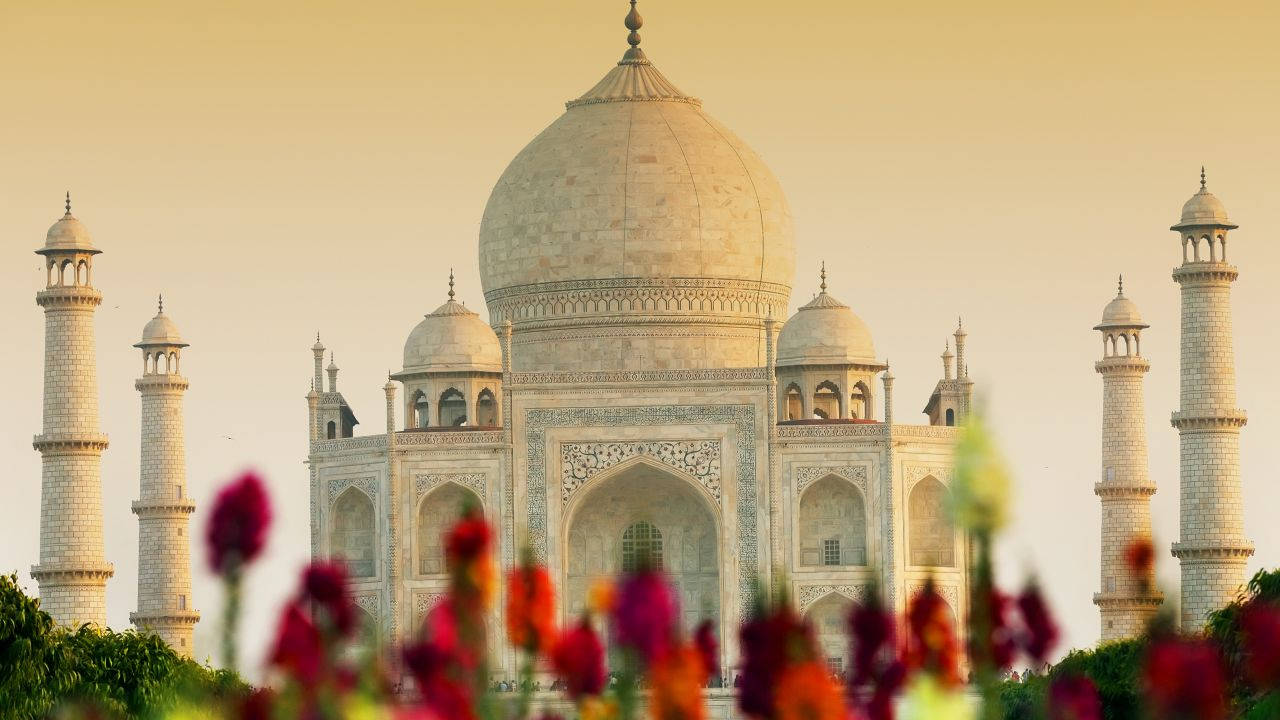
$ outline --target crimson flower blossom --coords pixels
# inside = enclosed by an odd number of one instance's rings
[[[1225,700],[1225,680],[1220,658],[1216,649],[1204,640],[1169,637],[1153,640],[1147,651],[1143,669],[1143,678],[1148,700],[1155,717],[1172,719],[1219,720],[1226,717]]]
[[[1103,716],[1100,700],[1094,683],[1086,676],[1072,674],[1054,679],[1050,685],[1048,693],[1048,720],[1102,720]]]
[[[347,573],[344,565],[339,562],[314,561],[304,570],[302,582],[302,595],[323,613],[331,627],[340,635],[346,637],[354,632],[356,625],[355,607],[349,592]]]
[[[1038,666],[1044,663],[1059,637],[1059,630],[1052,617],[1038,585],[1032,583],[1026,588],[1018,599],[1018,604],[1027,630],[1022,643],[1025,651]]]
[[[1245,666],[1250,679],[1257,688],[1268,690],[1280,687],[1280,607],[1256,599],[1246,605],[1241,615],[1240,624],[1243,636],[1243,647],[1245,658]]]
[[[575,701],[585,696],[599,695],[603,690],[605,683],[604,650],[602,643],[585,616],[577,625],[561,634],[552,648],[551,660],[556,673],[566,684],[566,693]]]
[[[217,496],[207,525],[206,536],[211,570],[220,576],[238,572],[239,568],[255,559],[263,549],[271,519],[270,503],[261,479],[255,473],[247,472],[236,481],[223,488]]]
[[[671,646],[675,631],[675,623],[678,613],[677,603],[669,585],[660,572],[645,568],[626,576],[619,582],[612,617],[614,633],[619,643],[634,649],[646,664],[651,663],[664,654]]]

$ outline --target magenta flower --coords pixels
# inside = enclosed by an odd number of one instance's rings
[[[1051,681],[1048,696],[1048,720],[1103,720],[1101,704],[1095,685],[1088,677],[1080,675],[1067,675]]]
[[[256,474],[248,471],[236,481],[225,487],[219,492],[209,519],[206,531],[210,568],[220,576],[238,572],[242,566],[254,560],[263,549],[271,519],[270,503],[262,482]]]
[[[1045,662],[1049,653],[1057,642],[1059,635],[1059,630],[1037,585],[1032,583],[1023,592],[1017,601],[1026,629],[1022,644],[1025,651],[1038,666]]]
[[[694,645],[702,660],[704,669],[708,678],[719,675],[720,671],[718,642],[715,633],[712,621],[706,619],[697,628],[694,634]]]
[[[354,604],[348,590],[348,580],[345,566],[339,562],[314,561],[304,570],[302,580],[302,595],[313,604],[313,614],[317,611],[328,620],[328,626],[342,636],[350,636],[356,625],[356,616]]]
[[[672,643],[678,611],[677,602],[665,578],[657,571],[644,569],[624,577],[619,584],[612,615],[614,634],[619,643],[634,649],[645,663],[650,663],[664,654]]]

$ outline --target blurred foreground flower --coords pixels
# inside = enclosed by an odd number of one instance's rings
[[[1226,717],[1225,698],[1225,679],[1217,649],[1202,639],[1170,636],[1153,640],[1147,651],[1143,671],[1143,680],[1151,711],[1162,720],[1220,720]]]
[[[1266,601],[1255,599],[1246,605],[1241,615],[1240,624],[1243,637],[1243,648],[1246,668],[1251,682],[1259,689],[1280,689],[1280,608]]]
[[[470,505],[463,510],[463,516],[449,531],[445,539],[446,551],[446,564],[451,576],[451,594],[465,605],[475,604],[477,611],[489,608],[494,594],[497,570],[492,555],[492,530],[478,505]]]
[[[695,646],[671,647],[651,668],[651,679],[650,714],[654,720],[702,720],[706,715],[702,694],[702,688],[707,674],[702,657]]]
[[[841,689],[827,668],[815,659],[791,665],[784,670],[776,688],[776,720],[845,720],[845,708]]]
[[[1068,675],[1053,679],[1048,692],[1048,720],[1102,720],[1102,706],[1095,685],[1088,677],[1077,675]]]
[[[893,700],[905,680],[905,667],[899,657],[895,630],[896,620],[884,605],[877,587],[872,587],[867,590],[863,600],[855,605],[849,617],[849,627],[853,656],[853,669],[851,684],[855,705],[861,701],[861,709],[867,720],[893,720]]]
[[[1032,581],[1018,598],[1018,604],[1026,630],[1023,640],[1023,648],[1037,666],[1044,663],[1059,637],[1059,630],[1051,615],[1038,584]]]
[[[236,481],[224,487],[218,494],[208,520],[206,537],[210,569],[217,574],[225,576],[238,571],[242,566],[256,559],[264,547],[271,519],[270,503],[262,481],[255,473],[246,472]]]
[[[931,674],[919,673],[912,678],[903,699],[902,708],[902,720],[976,720],[977,710],[973,703],[961,689],[939,682],[937,678]]]
[[[738,708],[747,716],[772,720],[809,717],[823,720],[844,716],[843,696],[839,688],[821,663],[811,625],[796,616],[785,599],[774,608],[760,607],[740,629],[742,660],[741,683],[738,698]]]
[[[678,613],[677,601],[665,577],[659,572],[650,567],[644,567],[623,577],[617,586],[612,611],[612,625],[618,644],[634,649],[644,663],[650,664],[666,653],[673,643],[676,628],[675,624]]]
[[[966,422],[954,452],[955,476],[950,488],[953,516],[957,524],[976,533],[989,535],[1003,527],[1006,522],[1010,488],[1010,476],[1005,463],[998,451],[988,430],[978,414],[974,412]]]
[[[603,691],[605,683],[604,651],[602,643],[585,616],[572,628],[560,635],[555,644],[551,656],[553,667],[560,679],[565,680],[567,693],[571,699],[577,701],[587,696],[597,696]]]
[[[922,589],[911,600],[907,615],[907,622],[910,633],[906,647],[905,659],[909,670],[921,670],[931,675],[944,687],[953,687],[960,684],[959,665],[959,646],[949,607],[938,591],[931,577]]]
[[[515,647],[526,650],[531,656],[549,653],[555,640],[554,615],[554,591],[551,577],[544,567],[527,564],[510,570],[507,581],[506,606],[506,625],[509,642]]]

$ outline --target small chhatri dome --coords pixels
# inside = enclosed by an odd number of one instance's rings
[[[47,254],[53,252],[69,252],[100,253],[101,251],[94,247],[87,229],[80,221],[71,214],[71,201],[69,191],[66,196],[65,215],[52,225],[47,232],[45,245],[36,252],[40,254]]]
[[[425,317],[411,332],[404,347],[403,372],[424,371],[501,371],[501,348],[494,330],[474,312],[455,300],[454,282],[451,270],[447,301]]]
[[[336,371],[340,368],[336,365],[336,361],[333,352],[331,352],[331,357],[330,362],[326,369],[330,371]]]
[[[1104,308],[1102,322],[1093,329],[1102,330],[1113,328],[1146,328],[1150,326],[1145,324],[1135,303],[1123,294],[1123,276],[1119,277],[1117,296]]]
[[[160,346],[173,347],[188,347],[187,343],[182,340],[176,324],[164,313],[162,295],[158,301],[158,312],[144,327],[141,340],[133,347],[144,348]]]
[[[1215,195],[1207,190],[1205,170],[1201,167],[1200,190],[1183,205],[1179,224],[1171,229],[1177,229],[1201,226],[1217,226],[1232,229],[1238,227],[1231,223],[1224,205]]]
[[[874,345],[869,328],[850,308],[833,297],[826,290],[825,264],[821,273],[820,291],[814,299],[800,308],[784,325],[779,334],[776,365],[781,366],[824,364],[849,364],[876,365]]]

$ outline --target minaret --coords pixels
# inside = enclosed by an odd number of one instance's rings
[[[1183,262],[1172,274],[1181,289],[1181,338],[1180,409],[1172,414],[1172,423],[1180,435],[1180,538],[1171,549],[1181,564],[1181,623],[1185,631],[1200,631],[1209,613],[1231,602],[1245,578],[1245,565],[1254,548],[1244,537],[1238,440],[1247,415],[1237,407],[1229,288],[1239,275],[1235,267],[1227,263],[1226,243],[1229,231],[1239,227],[1230,222],[1223,204],[1207,190],[1202,167],[1200,191],[1184,204],[1180,221],[1170,229],[1180,234]]]
[[[42,608],[61,626],[75,627],[88,621],[106,627],[105,586],[114,569],[104,558],[101,474],[101,454],[108,444],[107,437],[100,432],[93,318],[103,296],[92,286],[92,265],[98,253],[86,229],[72,214],[68,192],[65,215],[48,230],[45,246],[35,252],[45,258],[47,287],[36,294],[36,302],[45,310],[45,338],[43,408],[43,432],[34,438],[33,447],[42,454],[42,478],[39,564],[31,568],[32,577],[38,582]]]
[[[1103,379],[1101,476],[1094,488],[1102,503],[1101,540],[1101,590],[1093,599],[1101,613],[1101,640],[1105,642],[1137,636],[1142,633],[1162,601],[1149,570],[1129,565],[1127,553],[1137,543],[1151,541],[1150,497],[1157,490],[1149,478],[1143,383],[1150,366],[1140,353],[1140,333],[1149,326],[1143,322],[1136,305],[1123,294],[1123,282],[1121,277],[1117,296],[1105,307],[1101,323],[1093,327],[1102,334],[1103,356],[1094,366]]]
[[[140,496],[131,506],[139,521],[138,610],[130,615],[130,620],[140,631],[155,633],[179,654],[191,656],[193,630],[200,617],[192,605],[189,521],[196,504],[187,494],[183,410],[183,397],[189,382],[180,374],[180,357],[186,346],[173,322],[163,311],[163,301],[160,297],[157,315],[144,326],[141,341],[133,346],[143,351],[143,375],[134,383],[141,396],[141,429]]]

